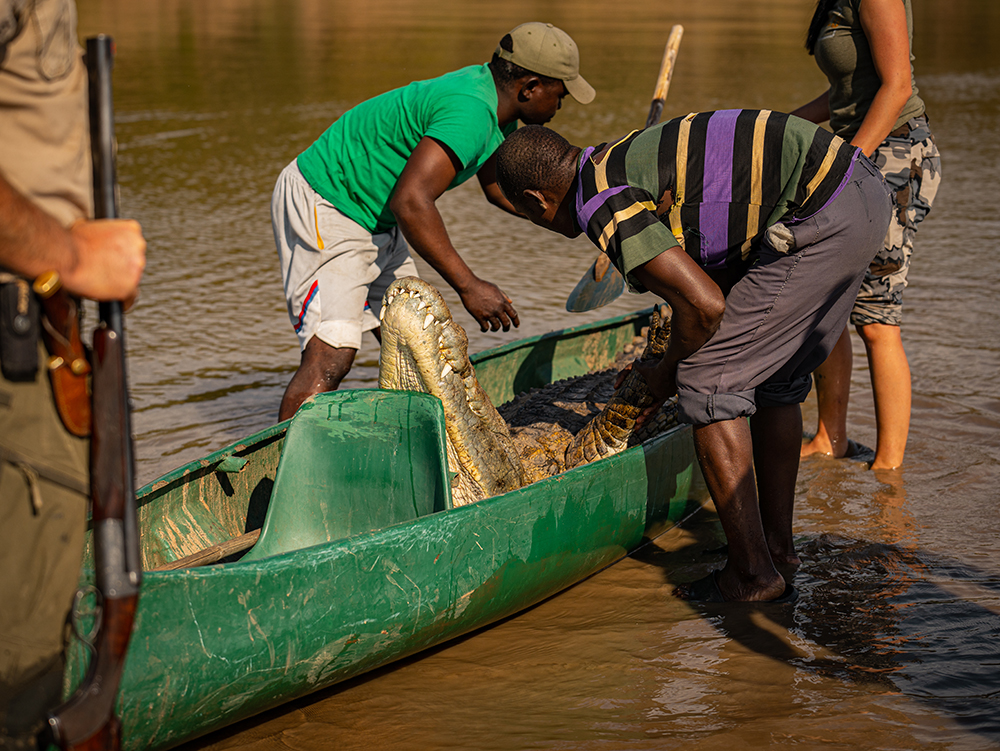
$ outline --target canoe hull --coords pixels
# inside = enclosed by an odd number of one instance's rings
[[[688,495],[694,470],[688,429],[680,429],[645,450],[638,448],[614,458],[484,502],[443,512],[384,530],[250,563],[148,574],[123,682],[121,713],[127,748],[166,748],[490,624],[541,601],[609,565],[640,545],[650,523],[665,525],[689,512]],[[659,497],[654,511],[647,502],[646,462],[660,464],[665,453],[679,467],[671,499]]]
[[[269,557],[201,568],[146,573],[118,701],[125,749],[168,748],[493,623],[538,603],[615,562],[698,507],[700,487],[689,427],[683,426],[621,454],[472,505],[442,511],[382,529]],[[225,475],[210,469],[226,451],[144,488],[145,496],[171,492],[194,519],[199,505],[183,478]],[[82,677],[86,659],[77,644],[67,674],[67,689]],[[266,454],[274,452],[274,430],[259,433]],[[253,436],[238,450],[252,460],[256,443]],[[239,471],[265,475],[249,484],[259,488],[267,472],[247,465]],[[151,524],[158,514],[145,508],[145,516]],[[143,554],[155,561],[153,548]]]

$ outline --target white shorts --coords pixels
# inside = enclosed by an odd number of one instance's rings
[[[394,279],[418,274],[402,233],[398,227],[384,233],[372,234],[342,213],[312,189],[293,160],[281,173],[275,187],[271,204],[272,224],[279,257],[289,317],[303,350],[313,335],[333,347],[360,349],[363,332],[378,328],[383,293]]]

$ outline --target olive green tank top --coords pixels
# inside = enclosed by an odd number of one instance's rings
[[[838,0],[831,10],[826,24],[820,33],[814,52],[818,64],[831,86],[829,100],[831,115],[830,122],[833,132],[849,141],[857,132],[881,84],[873,61],[869,44],[861,25],[859,11],[862,0]],[[923,114],[925,109],[914,80],[913,91],[903,108],[894,127],[899,128],[909,119]],[[912,51],[912,14],[910,0],[901,0],[905,7],[910,46]],[[912,54],[911,50],[911,82],[913,78]]]

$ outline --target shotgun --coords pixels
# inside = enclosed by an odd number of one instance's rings
[[[93,337],[92,385],[91,494],[97,600],[97,629],[91,647],[93,652],[86,676],[74,694],[48,717],[52,740],[62,749],[120,749],[121,725],[114,711],[120,680],[133,625],[141,579],[141,570],[135,502],[132,439],[127,387],[122,306],[120,302],[99,303],[99,322]],[[102,35],[87,40],[86,53],[89,83],[91,144],[94,172],[95,218],[116,218],[118,213],[111,75],[113,48],[112,38]]]

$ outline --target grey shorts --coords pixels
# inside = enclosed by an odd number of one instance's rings
[[[783,236],[785,242],[763,242],[759,258],[727,295],[725,312],[718,332],[700,349],[678,365],[677,377],[679,409],[683,419],[694,424],[707,424],[754,414],[757,405],[769,406],[802,403],[810,391],[812,371],[825,360],[845,326],[865,271],[883,242],[891,211],[891,200],[882,177],[872,163],[862,156],[855,164],[850,180],[835,200],[815,216],[795,225],[776,225],[767,237]]]
[[[271,207],[272,225],[279,257],[289,317],[303,350],[313,335],[331,346],[360,349],[363,332],[378,328],[382,296],[394,279],[418,274],[401,231],[396,227],[388,232],[373,234],[346,216],[313,190],[293,161],[281,172],[274,190]]]
[[[902,322],[903,292],[906,286],[916,230],[931,208],[941,181],[941,161],[939,152],[925,117],[910,119],[899,131],[890,135],[873,154],[872,160],[880,170],[893,194],[894,204],[892,218],[882,248],[873,260],[863,281],[850,320],[853,325],[883,324],[899,326]]]

